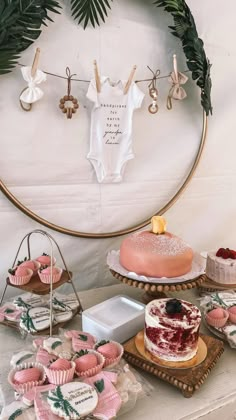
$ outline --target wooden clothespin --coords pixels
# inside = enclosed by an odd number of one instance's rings
[[[178,83],[178,74],[177,59],[176,54],[174,54],[173,57],[173,67],[176,80]]]
[[[137,66],[135,65],[132,70],[130,74],[129,78],[124,88],[124,94],[127,94],[128,91],[133,79],[135,71],[136,71]]]
[[[34,77],[36,73],[38,66],[39,57],[40,53],[40,48],[37,48],[35,54],[31,70],[31,76]]]
[[[98,93],[102,92],[101,91],[101,83],[99,74],[96,60],[94,60],[94,70],[95,74],[96,88]]]

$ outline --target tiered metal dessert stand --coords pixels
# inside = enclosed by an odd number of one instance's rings
[[[6,284],[1,297],[0,302],[0,306],[2,303],[8,286],[15,287],[23,291],[28,292],[35,294],[42,295],[50,294],[50,328],[37,333],[46,335],[49,334],[50,336],[60,327],[64,326],[65,322],[57,324],[53,326],[53,291],[64,284],[67,283],[71,284],[73,291],[78,302],[78,309],[73,311],[73,317],[77,314],[83,311],[82,305],[72,279],[72,273],[73,272],[69,271],[61,251],[60,248],[55,240],[51,235],[44,231],[39,229],[36,229],[25,235],[20,244],[18,249],[14,260],[12,266],[14,268],[20,251],[22,246],[25,241],[27,242],[27,251],[28,259],[31,259],[30,241],[32,234],[38,234],[44,236],[48,240],[51,250],[50,254],[51,260],[51,269],[52,269],[53,255],[53,245],[55,245],[59,253],[64,266],[64,267],[60,281],[53,283],[52,278],[52,270],[50,276],[50,284],[46,284],[41,282],[38,274],[34,275],[31,279],[29,283],[21,286],[12,285],[9,278],[6,279]],[[20,329],[18,323],[10,321],[5,320],[0,323],[16,329]]]

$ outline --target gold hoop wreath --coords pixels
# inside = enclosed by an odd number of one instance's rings
[[[207,118],[212,109],[210,96],[211,86],[210,69],[211,65],[205,53],[203,41],[199,38],[193,16],[185,0],[155,0],[154,4],[158,7],[164,8],[164,10],[171,14],[174,21],[174,26],[169,27],[173,35],[180,39],[187,61],[187,67],[192,73],[192,79],[196,81],[197,86],[201,89],[201,104],[203,108],[202,131],[197,153],[191,168],[183,183],[172,198],[161,208],[155,214],[161,215],[171,208],[186,188],[191,180],[199,163],[205,144],[207,132]],[[19,201],[8,189],[4,182],[0,180],[0,189],[5,196],[23,213],[44,226],[61,233],[76,237],[96,239],[116,237],[130,233],[143,228],[148,225],[153,214],[147,219],[133,226],[118,231],[101,233],[83,232],[74,230],[52,223],[33,212]],[[80,8],[81,4],[81,0],[72,0],[72,15],[75,19],[79,18],[79,23],[84,20],[84,30],[89,22],[95,28],[95,21],[99,25],[97,14],[99,12],[100,17],[104,19],[101,9],[94,0],[89,0],[85,8]],[[59,13],[56,8],[60,7],[56,0],[55,5],[52,11]]]
[[[41,224],[55,231],[75,237],[87,238],[96,239],[117,237],[123,235],[130,233],[145,227],[150,223],[151,216],[153,216],[153,214],[147,219],[140,223],[125,229],[120,230],[118,231],[102,233],[94,233],[82,232],[74,230],[68,229],[50,222],[42,218],[21,203],[8,189],[1,179],[0,182],[0,189],[7,198],[21,211],[32,219]],[[168,209],[172,207],[186,188],[191,180],[195,172],[201,157],[204,147],[206,139],[207,131],[207,117],[205,111],[203,111],[203,121],[201,138],[196,157],[192,166],[185,180],[182,185],[172,198],[171,198],[167,204],[156,212],[155,215],[161,215],[165,213]]]

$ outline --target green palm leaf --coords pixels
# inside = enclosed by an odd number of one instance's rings
[[[47,21],[52,21],[52,20],[48,12],[59,13],[58,9],[60,8],[58,1],[54,0],[1,0],[0,3],[0,74],[4,74],[10,72],[16,65],[21,52],[27,48],[38,38],[41,33],[41,26],[47,24]]]
[[[173,15],[174,25],[170,27],[172,34],[180,39],[182,43],[184,52],[187,60],[187,66],[192,73],[192,77],[201,90],[201,103],[207,115],[212,112],[211,97],[211,85],[210,70],[211,66],[205,54],[203,41],[198,36],[198,35],[194,19],[189,8],[184,0],[155,0],[154,3],[157,7],[164,7],[162,8]]]
[[[71,0],[71,5],[72,15],[76,21],[78,18],[78,23],[83,22],[84,29],[87,27],[88,23],[91,23],[93,27],[100,24],[100,18],[105,23],[105,17],[107,17],[108,11],[111,8],[109,3],[113,0]]]

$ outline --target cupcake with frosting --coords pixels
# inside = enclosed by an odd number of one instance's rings
[[[105,359],[102,354],[99,353],[93,350],[82,350],[78,352],[74,356],[73,360],[75,363],[75,372],[77,376],[82,377],[88,377],[93,376],[99,373],[102,369],[104,365],[105,361]]]
[[[9,372],[8,381],[13,388],[14,388],[17,393],[23,394],[30,390],[31,388],[42,385],[45,381],[46,377],[42,364],[31,362],[29,363],[23,363],[17,366]]]
[[[96,344],[94,348],[98,353],[102,354],[105,359],[104,367],[110,366],[108,367],[110,367],[114,366],[119,363],[124,351],[123,346],[119,343],[118,342],[102,340]]]
[[[26,267],[23,267],[19,266],[8,270],[10,283],[14,285],[20,286],[29,283],[30,280],[33,275],[33,271],[30,269]]]
[[[60,358],[55,361],[51,363],[48,367],[44,366],[44,369],[49,382],[49,383],[57,385],[62,385],[73,381],[73,379],[75,371],[75,362]]]
[[[46,284],[50,284],[51,278],[51,274],[52,276],[52,283],[56,283],[60,281],[62,274],[63,271],[62,268],[57,267],[53,266],[54,267],[42,265],[39,270],[38,272],[41,282],[45,283]]]

